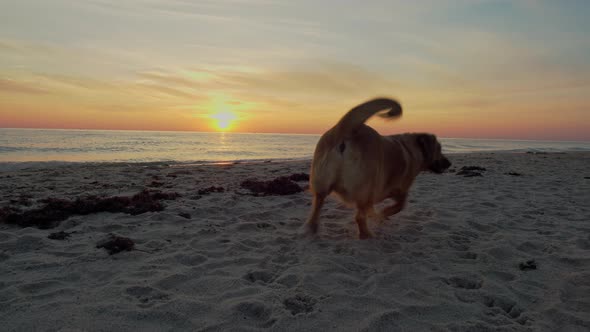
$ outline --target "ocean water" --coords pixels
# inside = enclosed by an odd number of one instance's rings
[[[224,133],[184,132],[127,131],[75,130],[4,129],[0,129],[0,162],[155,162],[202,163],[225,161],[260,161],[273,159],[310,159],[320,135]],[[590,142],[567,142],[441,138],[444,153],[462,153],[499,151],[512,152],[549,152],[590,151]]]

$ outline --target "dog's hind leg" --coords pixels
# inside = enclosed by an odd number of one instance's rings
[[[374,207],[372,207],[369,209],[367,215],[369,216],[367,217],[373,218],[375,222],[379,223],[378,224],[382,223],[385,219],[385,218],[382,212],[377,212]]]
[[[364,206],[358,206],[357,208],[357,212],[355,218],[355,220],[358,226],[359,232],[359,238],[361,239],[365,239],[370,238],[373,236],[372,235],[368,229],[367,224],[367,212],[372,208],[368,208]]]
[[[320,213],[326,197],[327,196],[323,194],[315,193],[314,194],[312,205],[312,210],[307,222],[306,221],[306,225],[309,231],[314,234],[318,231]]]
[[[393,205],[385,207],[381,213],[383,217],[382,221],[383,221],[387,218],[402,211],[406,204],[407,198],[407,193],[398,193],[393,196],[396,202]]]

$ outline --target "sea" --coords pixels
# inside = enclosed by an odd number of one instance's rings
[[[320,135],[249,133],[211,132],[128,131],[102,130],[9,129],[0,129],[0,161],[3,165],[21,163],[114,162],[146,163],[157,162],[184,163],[249,162],[276,160],[302,160],[311,158]],[[590,151],[590,142],[581,142],[486,139],[440,138],[444,153],[506,152],[520,153],[531,152],[553,152]]]

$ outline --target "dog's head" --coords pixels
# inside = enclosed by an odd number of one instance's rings
[[[419,146],[423,154],[424,162],[423,170],[428,170],[438,174],[442,173],[451,166],[451,162],[442,154],[442,150],[441,145],[438,141],[435,135],[429,134],[418,134],[416,139]]]

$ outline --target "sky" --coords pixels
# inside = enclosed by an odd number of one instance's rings
[[[442,137],[565,140],[590,140],[590,19],[590,0],[541,1],[527,0],[423,0],[419,1],[283,0],[0,0],[0,127],[261,132],[321,134],[334,125],[343,114],[356,105],[377,96],[397,98],[405,110],[401,119],[395,121],[369,120],[369,124],[383,134],[407,132],[430,132]]]

